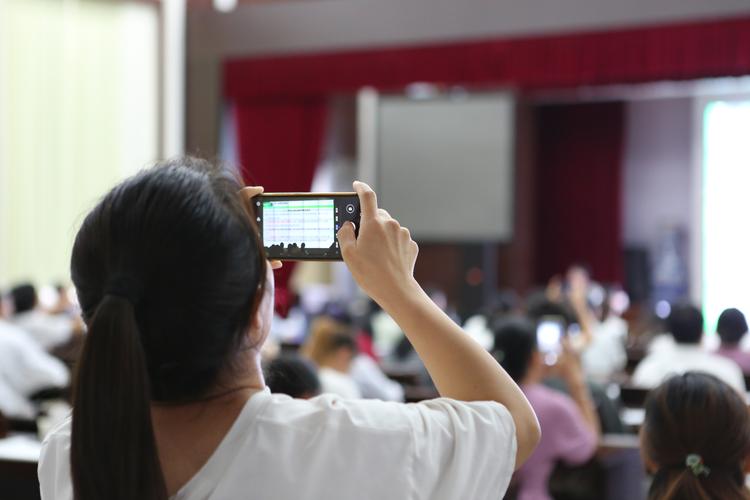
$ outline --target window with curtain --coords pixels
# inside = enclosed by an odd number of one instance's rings
[[[158,12],[155,4],[86,1],[0,0],[0,288],[21,280],[31,280],[39,285],[69,281],[69,261],[73,238],[86,213],[110,187],[156,159],[158,146]]]

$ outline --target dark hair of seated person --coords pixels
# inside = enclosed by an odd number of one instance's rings
[[[16,314],[23,313],[35,309],[37,302],[37,293],[35,287],[29,283],[25,283],[13,287],[10,292],[10,296],[12,300],[14,312]]]
[[[286,394],[294,398],[307,399],[319,395],[321,391],[321,386],[316,369],[313,363],[297,355],[283,355],[268,363],[265,370],[266,383],[272,393]]]
[[[696,344],[700,343],[703,333],[703,316],[699,308],[689,304],[678,304],[672,306],[671,311],[667,319],[667,327],[676,342],[680,344]]]
[[[546,316],[554,316],[562,318],[566,328],[577,321],[576,315],[568,305],[562,302],[558,302],[550,300],[543,291],[531,294],[527,299],[527,316],[533,320],[537,321]]]
[[[748,325],[744,314],[739,310],[735,308],[730,308],[723,311],[719,317],[717,322],[717,326],[716,330],[720,338],[723,345],[737,345],[748,331]]]
[[[654,476],[648,496],[649,500],[730,500],[750,498],[750,493],[745,487],[745,462],[750,456],[750,416],[746,404],[736,391],[716,377],[703,373],[689,372],[670,378],[650,393],[645,406],[646,416],[641,432],[641,447],[644,461]]]
[[[264,292],[267,264],[256,229],[239,191],[242,186],[234,177],[204,161],[188,158],[165,162],[131,177],[110,191],[86,217],[76,237],[71,259],[71,273],[88,329],[75,380],[70,459],[75,500],[167,500],[167,492],[157,452],[150,411],[152,402],[179,403],[206,400],[222,390],[219,375],[233,368],[241,350],[249,349],[247,332]]]
[[[497,321],[493,326],[494,339],[493,354],[501,365],[516,383],[520,383],[526,375],[531,364],[533,353],[537,350],[536,327],[534,321],[521,317],[509,317]]]

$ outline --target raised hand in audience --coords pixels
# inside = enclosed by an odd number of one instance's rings
[[[558,358],[556,365],[557,372],[564,381],[568,387],[569,394],[579,408],[586,421],[587,425],[598,435],[602,433],[598,414],[585,378],[579,355],[571,345],[569,339],[563,339],[563,351]]]

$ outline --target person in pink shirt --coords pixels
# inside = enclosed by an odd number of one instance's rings
[[[596,451],[600,432],[599,419],[577,356],[566,347],[554,366],[555,372],[565,380],[570,396],[547,387],[541,383],[550,371],[537,347],[536,326],[531,320],[515,318],[501,322],[495,329],[494,354],[508,374],[519,384],[538,417],[542,433],[541,441],[526,463],[517,471],[518,500],[550,500],[548,482],[556,463],[560,461],[573,466],[583,464],[590,460]]]
[[[740,343],[743,338],[748,332],[748,326],[745,317],[741,311],[735,308],[731,308],[723,311],[720,316],[717,323],[717,332],[721,340],[721,346],[717,353],[722,356],[732,360],[738,364],[745,375],[750,374],[750,353],[743,351],[740,347]]]

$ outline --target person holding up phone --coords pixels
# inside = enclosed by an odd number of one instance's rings
[[[170,161],[136,175],[114,188],[88,215],[77,235],[70,267],[88,329],[76,381],[73,415],[45,440],[39,467],[41,493],[44,500],[189,500],[250,498],[261,499],[500,499],[514,470],[528,459],[540,438],[537,419],[524,394],[498,363],[434,305],[412,276],[418,249],[407,230],[378,206],[375,193],[364,183],[353,184],[362,206],[358,236],[349,222],[338,233],[342,256],[358,284],[398,322],[429,369],[442,398],[410,405],[369,400],[346,400],[326,394],[306,401],[269,393],[260,368],[260,352],[269,331],[273,308],[273,274],[261,247],[250,202],[263,188],[242,188],[234,179],[203,161],[188,158]]]
[[[555,464],[560,461],[573,466],[583,464],[592,458],[596,450],[601,431],[598,415],[583,374],[579,358],[561,332],[557,337],[557,345],[553,347],[551,339],[555,336],[551,333],[555,325],[562,326],[550,317],[544,317],[537,324],[525,318],[509,318],[495,325],[494,355],[509,374],[520,385],[538,416],[542,431],[542,437],[538,447],[517,474],[518,486],[518,500],[549,500],[548,483]],[[569,395],[546,387],[542,382],[552,369],[565,381]],[[551,353],[554,353],[554,366],[550,367]]]

